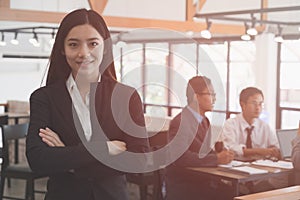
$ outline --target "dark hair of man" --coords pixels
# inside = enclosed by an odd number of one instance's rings
[[[253,87],[248,87],[244,89],[243,89],[240,94],[240,102],[242,102],[247,103],[247,102],[249,98],[250,97],[256,94],[260,94],[264,99],[263,93],[260,89]]]
[[[63,80],[65,81],[71,73],[71,68],[67,62],[66,58],[63,54],[64,50],[64,41],[71,29],[79,25],[89,24],[97,30],[102,37],[104,41],[104,52],[103,59],[99,67],[99,70],[102,76],[111,78],[116,79],[112,50],[112,43],[109,31],[105,22],[103,18],[96,12],[92,10],[82,9],[78,9],[66,15],[60,24],[59,28],[57,32],[55,40],[50,57],[49,62],[49,66],[46,84],[47,85],[51,84],[57,81]]]
[[[208,88],[208,86],[212,84],[210,79],[204,76],[196,76],[192,78],[191,78],[188,83],[186,91],[187,101],[189,105],[193,100],[194,94],[199,94],[203,92],[204,90]]]

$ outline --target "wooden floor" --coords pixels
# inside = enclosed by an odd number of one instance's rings
[[[11,196],[20,198],[24,198],[25,194],[25,181],[21,180],[13,179],[11,179],[11,187],[9,188],[7,187],[7,183],[6,181],[4,192],[4,196]],[[137,185],[128,183],[128,188],[129,192],[130,200],[139,200],[139,190]],[[47,180],[45,179],[35,180],[35,189],[38,190],[45,191],[46,189],[46,184]],[[44,194],[35,193],[35,200],[43,200],[44,198]],[[5,199],[4,197],[3,200]]]

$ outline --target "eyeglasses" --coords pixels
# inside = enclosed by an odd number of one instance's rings
[[[252,105],[256,107],[259,106],[260,107],[264,107],[264,102],[260,102],[252,101],[251,102],[247,102],[247,103]]]
[[[213,97],[216,97],[216,93],[211,93],[208,92],[204,93],[197,93],[200,95],[209,95]]]

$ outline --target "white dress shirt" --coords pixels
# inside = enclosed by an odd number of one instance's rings
[[[72,103],[75,109],[84,132],[85,137],[89,142],[92,134],[91,122],[90,117],[90,107],[89,103],[90,97],[90,93],[88,93],[85,97],[85,102],[83,101],[76,83],[71,73],[68,79],[67,78],[66,84],[67,88],[72,100]],[[116,155],[122,152],[124,151],[121,149],[112,142],[111,141],[107,141],[108,150],[110,155]],[[102,81],[101,80],[101,76],[99,76],[98,82]]]
[[[246,146],[246,142],[247,134],[246,128],[251,127],[249,126],[254,126],[251,136],[252,142],[252,148],[268,148],[272,146],[279,148],[279,144],[274,130],[271,130],[270,126],[266,123],[260,119],[255,119],[252,125],[248,124],[241,113],[236,116],[235,118],[231,118],[226,121],[223,128],[222,133],[222,139],[226,148],[233,150],[237,155],[243,155],[243,150]]]
[[[90,93],[87,93],[86,97],[85,95],[85,103],[83,100],[80,94],[79,90],[75,81],[71,73],[70,75],[66,82],[66,86],[71,97],[72,101],[72,103],[75,109],[84,132],[84,134],[88,142],[90,140],[92,133],[92,131],[90,119],[90,107],[89,103],[90,97]],[[101,76],[99,76],[99,78],[98,82],[100,82],[101,78]]]

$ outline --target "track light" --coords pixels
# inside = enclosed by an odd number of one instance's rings
[[[258,34],[257,30],[253,27],[252,27],[247,30],[247,34],[250,35],[254,36]]]
[[[194,33],[193,31],[189,31],[185,32],[185,35],[189,37],[191,37],[195,34]]]
[[[209,22],[207,18],[206,20],[206,24],[207,26],[206,30],[202,30],[201,33],[200,33],[203,38],[207,39],[211,39],[212,36],[210,30],[209,30],[212,24],[212,23],[210,20]]]
[[[10,41],[12,43],[10,44],[17,45],[19,44],[19,42],[17,39],[17,36],[18,32],[15,32],[15,34],[14,38]]]
[[[54,28],[51,34],[52,37],[51,38],[49,41],[49,43],[52,47],[54,45],[55,39],[55,30]]]
[[[29,41],[33,46],[38,47],[40,46],[40,42],[39,44],[37,33],[36,34],[35,30],[33,30],[33,38],[30,38]]]
[[[249,35],[254,36],[258,34],[257,30],[255,28],[255,22],[256,20],[254,16],[252,15],[254,14],[251,14],[252,24],[252,26],[247,29],[246,33]]]
[[[282,35],[282,26],[281,28],[279,24],[278,26],[278,32],[275,36],[274,40],[275,42],[279,42],[280,43],[284,41]]]
[[[245,21],[245,32],[242,36],[241,34],[241,39],[245,41],[247,41],[251,40],[251,36],[247,33],[248,27],[247,23]]]
[[[6,42],[4,40],[4,33],[2,31],[1,34],[2,36],[1,37],[0,46],[6,46]]]
[[[247,34],[243,34],[241,37],[242,40],[247,41],[251,40],[251,36]]]

